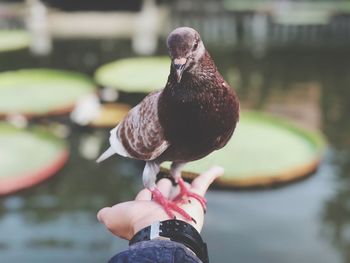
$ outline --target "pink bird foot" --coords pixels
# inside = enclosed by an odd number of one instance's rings
[[[174,211],[181,215],[183,217],[188,221],[192,221],[196,223],[196,221],[186,212],[176,204],[176,202],[166,199],[160,191],[156,188],[153,190],[151,190],[152,194],[152,200],[161,205],[167,214],[170,218],[176,218],[173,212]]]
[[[202,206],[205,213],[206,211],[206,206],[207,202],[205,198],[195,193],[190,192],[187,188],[183,179],[179,177],[178,184],[180,188],[180,193],[172,200],[175,202],[180,203],[178,202],[182,203],[186,202],[186,198],[187,199],[190,197],[197,199],[200,203]]]

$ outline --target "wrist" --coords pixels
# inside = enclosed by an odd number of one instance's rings
[[[164,221],[159,221],[155,222],[151,225],[144,228],[138,231],[132,238],[129,243],[129,245],[144,241],[158,239],[166,239],[183,244],[184,245],[195,253],[199,259],[201,259],[204,263],[208,262],[208,257],[206,243],[204,243],[199,233],[192,225],[180,220],[166,220]]]
[[[132,225],[132,235],[130,239],[129,240],[138,232],[143,229],[151,225],[155,222],[162,221],[169,219],[167,215],[164,212],[164,215],[155,213],[156,214],[152,214],[152,216],[145,216],[144,218],[140,218],[130,225]]]

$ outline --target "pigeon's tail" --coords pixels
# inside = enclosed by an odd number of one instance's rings
[[[98,159],[97,158],[96,162],[99,163],[107,159],[113,155],[117,153],[112,149],[114,148],[110,147],[106,150],[106,151],[102,153]]]

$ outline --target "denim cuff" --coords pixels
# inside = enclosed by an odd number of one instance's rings
[[[203,263],[192,251],[182,244],[174,241],[166,240],[154,239],[156,240],[145,241],[136,243],[132,245],[126,250],[116,255],[110,259],[109,263]]]

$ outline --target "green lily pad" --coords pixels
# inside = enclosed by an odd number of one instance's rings
[[[99,116],[95,119],[91,121],[90,125],[94,127],[108,128],[112,128],[116,126],[116,124],[123,120],[126,115],[127,115],[131,108],[130,106],[126,104],[116,103],[111,103],[107,104],[102,104]]]
[[[11,71],[0,73],[0,115],[15,113],[30,115],[44,115],[56,113],[65,113],[70,111],[74,106],[78,99],[86,95],[95,91],[95,87],[92,81],[87,77],[78,73],[57,70],[43,69],[27,69],[25,70]]]
[[[9,193],[32,186],[42,181],[56,173],[64,164],[68,157],[68,149],[64,140],[59,138],[44,130],[36,128],[28,130],[16,128],[4,122],[0,122],[0,195]]]
[[[325,142],[322,135],[317,132],[311,132],[291,124],[285,120],[256,112],[246,112],[241,115],[240,121],[232,138],[225,147],[200,160],[193,162],[187,164],[184,169],[184,176],[192,177],[206,170],[210,167],[216,165],[222,166],[225,170],[225,174],[217,180],[218,184],[226,186],[241,187],[248,187],[272,185],[289,181],[308,175],[316,169],[319,162],[325,146]],[[169,169],[169,163],[166,163],[164,167]]]
[[[30,35],[27,31],[21,30],[0,30],[0,52],[5,52],[10,51],[17,50],[29,47],[31,41],[30,36]]]
[[[170,66],[170,59],[167,57],[140,57],[136,58],[122,59],[102,66],[96,71],[95,76],[97,83],[103,86],[117,89],[126,92],[135,92],[146,93],[163,88],[165,85],[169,74]]]

